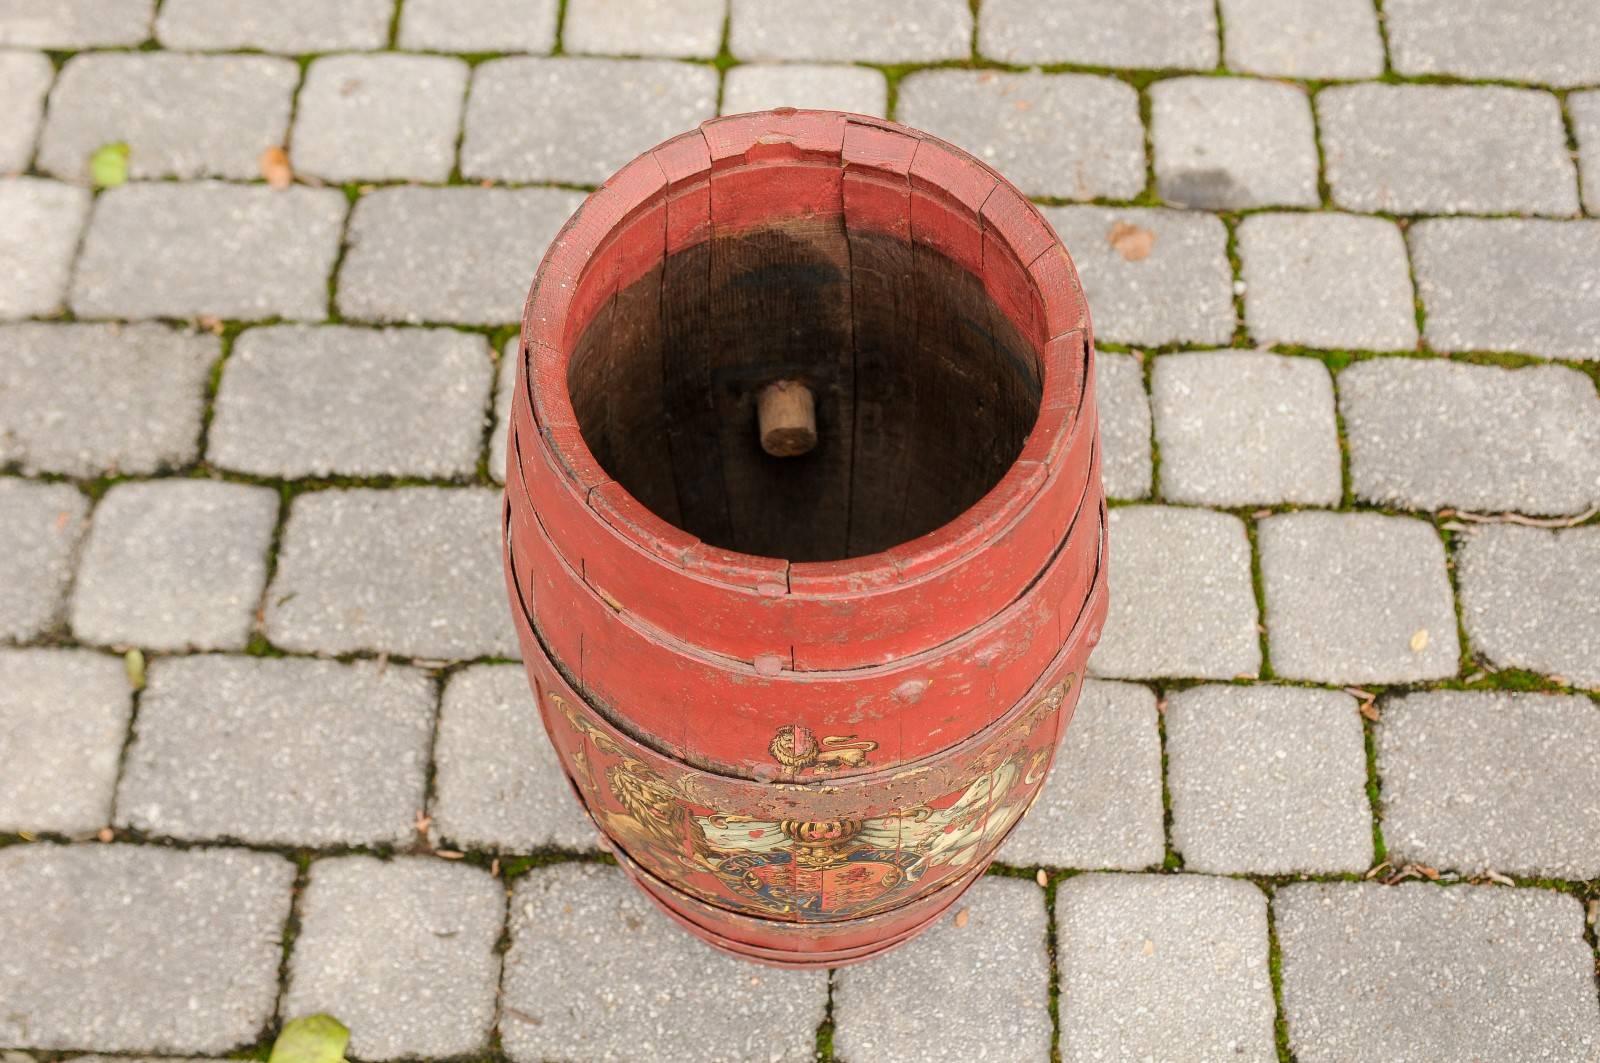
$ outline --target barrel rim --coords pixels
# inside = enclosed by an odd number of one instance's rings
[[[684,555],[695,548],[710,561],[697,575],[741,590],[781,583],[781,594],[827,596],[845,590],[860,597],[895,588],[907,579],[976,559],[1042,494],[1045,477],[1026,474],[1029,463],[1048,466],[1076,434],[1096,428],[1083,409],[1093,371],[1092,323],[1070,255],[1041,212],[997,171],[962,150],[930,134],[881,119],[835,111],[782,109],[712,119],[637,156],[584,201],[551,243],[537,271],[523,311],[518,384],[542,446],[565,477],[587,499],[603,487],[627,519],[619,520],[591,505],[593,513],[661,567],[682,575]],[[979,501],[936,529],[883,551],[826,562],[796,562],[713,547],[652,513],[599,465],[582,437],[565,382],[571,353],[562,336],[581,281],[612,233],[673,190],[778,151],[838,160],[842,170],[905,180],[910,187],[941,196],[972,215],[984,235],[992,231],[1020,264],[1041,305],[1046,331],[1039,355],[1043,374],[1040,411],[1016,461]],[[907,157],[877,144],[864,151],[849,143],[860,129],[910,142]]]

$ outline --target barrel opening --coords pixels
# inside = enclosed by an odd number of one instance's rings
[[[1043,374],[1036,330],[998,305],[985,281],[931,243],[866,225],[852,225],[843,209],[785,218],[726,231],[710,228],[705,239],[638,264],[575,328],[566,384],[584,442],[603,469],[657,516],[716,547],[799,562],[839,560],[875,553],[919,537],[955,519],[994,487],[1016,460],[1039,415]],[[757,409],[762,389],[779,380],[798,381],[814,396],[816,445],[800,456],[774,457],[761,448]]]

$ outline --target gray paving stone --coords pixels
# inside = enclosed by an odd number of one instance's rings
[[[480,868],[423,857],[402,857],[385,863],[368,856],[345,856],[315,862],[301,907],[300,933],[295,941],[283,1011],[288,1016],[326,1013],[335,1015],[351,1029],[350,1055],[366,1060],[464,1055],[485,1050],[495,1015],[501,956],[494,950],[505,920],[506,896],[498,881]]]
[[[1391,59],[1397,72],[1414,75],[1444,74],[1462,77],[1519,80],[1562,86],[1600,83],[1600,25],[1588,0],[1552,0],[1532,6],[1499,3],[1495,0],[1393,0],[1384,5]]]
[[[1462,616],[1470,646],[1494,666],[1520,668],[1560,677],[1580,687],[1600,689],[1600,526],[1554,531],[1508,525],[1488,525],[1467,532],[1458,548],[1457,567],[1461,590]]]
[[[1352,1059],[1401,1061],[1495,1059],[1593,1061],[1600,1057],[1600,1015],[1595,1001],[1592,952],[1582,938],[1584,911],[1578,899],[1545,890],[1463,886],[1446,889],[1422,882],[1387,887],[1374,883],[1296,883],[1279,889],[1273,905],[1282,953],[1283,999],[1293,1056],[1303,1063],[1343,1063]]]
[[[101,195],[85,239],[72,289],[72,310],[81,317],[194,317],[199,314],[250,320],[278,317],[298,320],[323,318],[328,300],[327,278],[337,254],[345,198],[335,189],[289,189],[285,191],[204,181],[192,184],[128,184]]]
[[[1221,10],[1226,26],[1224,45],[1226,65],[1233,70],[1265,75],[1309,79],[1347,79],[1377,77],[1384,72],[1384,50],[1371,0],[1221,0]]]
[[[865,4],[855,0],[731,0],[729,45],[732,54],[741,60],[772,60],[853,61],[879,63],[922,62],[968,58],[973,26],[971,8],[960,0],[872,0]]]
[[[23,324],[0,326],[0,464],[16,463],[26,472],[53,472],[87,479],[104,474],[144,474],[187,464],[198,458],[198,442],[208,374],[221,349],[214,336],[189,334],[154,324]]]
[[[1149,88],[1155,176],[1160,197],[1175,205],[1228,209],[1281,205],[1316,206],[1319,201],[1317,182],[1318,164],[1310,102],[1304,90],[1297,85],[1242,78],[1183,77],[1158,81]]]
[[[836,972],[833,994],[836,1050],[843,1059],[891,1061],[1045,1060],[1049,1057],[1051,1036],[1046,945],[1046,909],[1042,890],[1027,880],[993,877],[980,879],[953,907],[967,912],[966,925],[956,926],[954,912],[916,940],[869,964],[844,968]],[[937,1018],[923,1008],[903,1006],[910,1000],[937,1001]]]
[[[587,58],[515,58],[488,61],[476,67],[466,110],[460,165],[465,177],[526,182],[554,181],[598,185],[641,152],[715,115],[718,74],[708,66],[663,60],[626,60]]]
[[[1326,366],[1317,359],[1247,351],[1226,350],[1162,355],[1152,365],[1152,394],[1156,441],[1161,454],[1161,492],[1166,500],[1233,507],[1287,503],[1337,505],[1341,496],[1341,466],[1332,382]]]
[[[583,54],[711,58],[717,54],[721,43],[727,4],[722,0],[603,0],[568,0],[562,30],[564,52]]]
[[[447,846],[521,853],[551,847],[573,850],[595,850],[597,831],[578,804],[540,721],[539,711],[521,666],[483,664],[454,675],[445,689],[435,747],[434,797],[430,812],[436,837]]]
[[[29,52],[0,52],[0,97],[7,101],[5,113],[0,115],[0,174],[12,174],[27,169],[33,154],[34,142],[41,123],[44,101],[55,73],[48,57],[41,53]]]
[[[1513,369],[1457,363],[1446,360],[1376,359],[1352,365],[1339,374],[1340,407],[1349,441],[1352,484],[1358,498],[1425,511],[1450,506],[1471,510],[1556,514],[1579,513],[1600,502],[1600,402],[1592,382],[1576,370],[1558,365]]]
[[[280,855],[223,849],[185,851],[130,845],[15,845],[0,852],[0,935],[9,947],[0,953],[0,1042],[25,1048],[161,1053],[223,1053],[255,1042],[274,1013],[281,948],[278,940],[289,913],[295,865]],[[41,976],[39,957],[49,956],[48,976]]]
[[[1208,685],[1170,693],[1165,715],[1174,848],[1183,856],[1186,870],[1225,874],[1267,874],[1361,872],[1372,866],[1372,812],[1367,795],[1364,737],[1356,700],[1344,692],[1271,686]]]
[[[284,534],[276,575],[267,595],[266,634],[273,643],[286,649],[334,654],[366,650],[432,659],[460,659],[519,655],[504,596],[499,537],[500,492],[483,489],[421,488],[380,490],[332,490],[302,494],[295,499]]]
[[[352,214],[348,234],[348,250],[338,277],[337,307],[346,319],[388,322],[500,325],[518,321],[535,271],[547,245],[585,196],[581,193],[555,189],[399,188],[378,190],[361,197]]]
[[[548,52],[555,43],[558,0],[406,0],[402,9],[399,30],[399,46],[406,49],[463,52]]]
[[[491,435],[490,453],[488,461],[488,473],[494,482],[504,484],[506,480],[510,409],[515,387],[519,338],[513,337],[506,341],[498,361],[495,390],[495,411]]]
[[[252,843],[302,846],[403,844],[414,840],[416,818],[422,809],[435,704],[434,684],[422,673],[398,664],[208,655],[153,661],[117,798],[117,823],[153,834],[191,840],[236,839]]]
[[[0,639],[26,641],[53,630],[63,619],[67,589],[71,580],[79,542],[86,527],[87,501],[72,485],[37,483],[8,477],[0,480],[0,542],[6,545],[0,557]]]
[[[1600,285],[1595,264],[1600,258],[1600,221],[1558,222],[1524,219],[1439,219],[1419,221],[1410,228],[1409,236],[1419,293],[1427,312],[1424,339],[1434,350],[1499,350],[1562,358],[1600,359]]]
[[[341,0],[338,4],[321,0],[275,0],[270,5],[248,0],[164,0],[155,25],[156,37],[165,48],[192,50],[221,50],[252,49],[293,54],[330,51],[379,49],[387,45],[395,0]]]
[[[1235,319],[1226,227],[1213,215],[1174,209],[1085,206],[1054,207],[1043,210],[1073,257],[1093,313],[1096,337],[1102,341],[1144,345],[1183,343],[1227,344],[1234,333]]]
[[[1142,192],[1145,182],[1143,135],[1138,116],[1137,94],[1130,86],[1111,78],[1081,74],[1003,73],[994,71],[932,70],[911,74],[900,83],[896,118],[957,144],[994,167],[1028,195],[1074,198],[1132,198]]]
[[[98,198],[74,279],[70,306],[80,317],[189,317],[201,315],[250,320],[279,316],[293,320],[319,320],[327,314],[327,280],[336,258],[347,201],[337,189],[245,187],[210,181],[184,184],[168,183],[131,184],[109,190]]]
[[[1142,363],[1132,355],[1096,352],[1096,394],[1099,419],[1103,484],[1106,494],[1112,498],[1131,499],[1148,498],[1152,483],[1151,422],[1149,402],[1145,393]]]
[[[0,290],[0,320],[56,314],[63,308],[73,257],[90,205],[90,195],[83,189],[32,177],[0,178],[0,271],[8,280]]]
[[[207,459],[220,467],[282,478],[329,475],[470,478],[476,474],[494,366],[482,336],[447,329],[368,329],[340,326],[276,326],[245,331],[238,336],[222,377],[208,443]]]
[[[1155,696],[1146,686],[1088,679],[1042,794],[1000,848],[999,861],[1015,865],[1134,870],[1160,865],[1165,855],[1160,747]]]
[[[595,1060],[728,1061],[760,1058],[775,1063],[802,1063],[815,1057],[815,1031],[826,1013],[827,975],[823,970],[789,971],[761,967],[714,952],[669,921],[621,872],[606,865],[570,863],[534,869],[517,881],[510,905],[511,946],[506,955],[499,1029],[506,1054],[517,1063],[556,1058]]]
[[[1387,219],[1320,213],[1255,214],[1242,220],[1238,232],[1248,329],[1257,343],[1280,343],[1325,348],[1380,350],[1414,349],[1418,341],[1414,299],[1404,238],[1396,225]]]
[[[1111,552],[1109,579],[1117,589],[1111,600],[1102,640],[1090,662],[1096,675],[1114,678],[1180,677],[1223,678],[1258,674],[1261,662],[1256,605],[1251,582],[1250,548],[1242,520],[1231,515],[1195,509],[1157,506],[1126,506],[1110,510],[1107,533],[1116,547]]]
[[[326,56],[311,63],[299,96],[292,139],[294,167],[300,172],[335,182],[403,179],[442,182],[451,175],[469,69],[463,61],[439,56],[384,54]]]
[[[54,88],[38,151],[38,168],[67,180],[88,182],[90,157],[104,145],[119,142],[129,145],[128,174],[134,178],[217,176],[245,180],[259,177],[261,152],[285,141],[299,69],[290,59],[264,56],[198,56],[163,53],[84,53],[68,59]]]
[[[82,642],[160,650],[242,649],[248,641],[267,574],[266,559],[278,513],[278,494],[271,488],[198,479],[173,479],[116,484],[96,507],[72,599],[69,623]]]
[[[0,47],[20,46],[68,50],[100,46],[135,45],[149,38],[156,0],[3,0],[0,4]]]
[[[725,72],[721,112],[727,115],[787,106],[836,110],[885,117],[887,104],[887,82],[881,72],[869,68],[844,65],[792,64],[743,64]]]
[[[108,655],[73,649],[0,650],[0,765],[0,831],[54,832],[68,835],[95,832],[110,821],[112,796],[132,707],[132,693],[121,661]]]
[[[203,1057],[191,1057],[115,1056],[87,1054],[72,1057],[73,1063],[117,1063],[124,1060],[130,1063],[210,1063]],[[25,1063],[21,1058],[15,1060],[7,1059],[5,1063]],[[15,1053],[19,1057],[23,1057],[24,1053]]]
[[[1469,873],[1485,871],[1571,879],[1600,878],[1600,715],[1589,698],[1503,692],[1435,691],[1386,700],[1376,732],[1377,769],[1382,782],[1385,839],[1392,863],[1416,862]]]
[[[1317,108],[1332,201],[1347,210],[1442,214],[1504,212],[1567,215],[1578,213],[1576,181],[1557,99],[1548,92],[1499,86],[1460,86],[1363,84],[1328,88],[1317,95]]]
[[[1137,0],[1109,5],[1090,0],[986,0],[980,12],[978,48],[985,56],[1016,64],[1071,63],[1118,67],[1209,69],[1218,63],[1218,30],[1214,6],[1201,0]]]
[[[1565,101],[1571,119],[1579,151],[1578,160],[1582,198],[1589,214],[1600,214],[1600,89],[1587,92],[1570,94]]]
[[[1298,512],[1269,517],[1257,525],[1271,663],[1278,677],[1336,684],[1406,682],[1449,677],[1457,673],[1459,642],[1443,547],[1433,526],[1421,520],[1366,513]]]
[[[1259,889],[1246,881],[1190,876],[1088,874],[1061,883],[1056,894],[1057,958],[1059,977],[1062,1061],[1220,1059],[1268,1062],[1274,1060],[1274,1007],[1268,969],[1267,903]]]

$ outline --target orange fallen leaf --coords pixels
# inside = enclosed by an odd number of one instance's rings
[[[1107,242],[1128,262],[1140,261],[1150,256],[1156,237],[1154,231],[1123,221],[1116,221],[1110,228],[1107,235]]]
[[[1430,866],[1421,864],[1412,864],[1411,867],[1420,874],[1431,881],[1437,881],[1439,878],[1439,872],[1434,868]]]
[[[1362,703],[1359,708],[1360,714],[1368,720],[1375,723],[1379,721],[1380,715],[1375,703],[1371,701],[1367,701]]]
[[[293,181],[293,174],[287,152],[280,146],[273,146],[264,150],[259,157],[258,163],[261,174],[271,188],[281,190],[289,187]]]
[[[967,924],[969,920],[969,910],[964,908],[957,912],[954,918],[954,925],[958,928],[964,928]]]

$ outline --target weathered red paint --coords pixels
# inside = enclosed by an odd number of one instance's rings
[[[573,788],[628,874],[675,919],[715,946],[768,963],[831,965],[865,959],[914,936],[958,898],[1040,790],[1104,619],[1106,590],[1105,525],[1093,388],[1093,329],[1072,262],[1038,211],[1008,183],[973,157],[918,131],[859,115],[785,110],[713,120],[638,157],[592,195],[557,236],[537,273],[525,310],[508,450],[504,548],[508,593],[539,710]],[[1038,419],[1011,468],[977,504],[940,528],[879,553],[838,561],[797,563],[717,548],[659,518],[625,491],[588,451],[567,385],[572,351],[591,320],[667,257],[724,234],[819,221],[933,250],[967,268],[1037,360]]]

